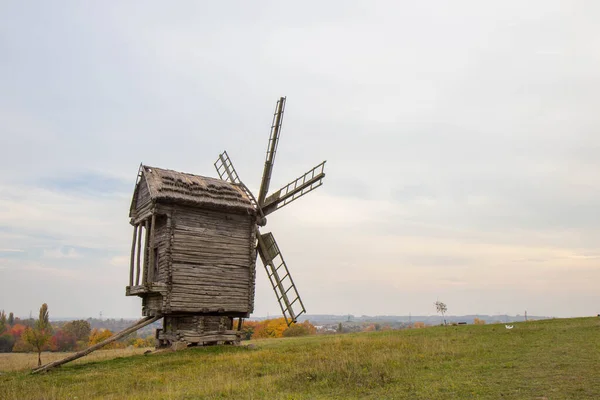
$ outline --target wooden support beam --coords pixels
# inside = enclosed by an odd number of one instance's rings
[[[63,359],[46,364],[32,370],[33,374],[49,370],[50,369],[80,358],[96,350],[121,338],[140,329],[145,326],[150,324],[163,317],[160,314],[159,316],[147,317],[137,322],[132,326],[97,344]]]
[[[148,250],[149,254],[149,258],[147,278],[150,283],[154,281],[154,276],[155,254],[154,250],[155,240],[155,233],[156,215],[153,211],[150,227],[150,235],[149,248]]]
[[[141,262],[141,252],[142,232],[143,230],[141,225],[137,224],[138,230],[137,251],[137,264],[136,275],[135,286],[138,286],[140,283],[140,274],[141,270],[140,266]]]
[[[144,254],[144,258],[142,278],[142,284],[147,284],[148,282],[148,255],[149,241],[150,237],[149,233],[150,229],[150,220],[146,218],[145,223],[145,237]]]
[[[135,249],[137,234],[137,225],[134,225],[133,234],[132,245],[131,250],[130,269],[129,286],[133,286],[134,282],[134,275],[135,253]]]

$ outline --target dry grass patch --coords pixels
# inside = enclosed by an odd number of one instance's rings
[[[37,353],[0,353],[0,371],[19,371],[31,369],[37,367]],[[122,349],[100,350],[96,351],[85,357],[75,361],[71,364],[83,364],[96,361],[113,359],[119,357],[127,357],[142,354],[148,350],[155,350],[152,348],[134,348],[130,349]],[[76,352],[42,352],[42,362],[43,364],[62,359]]]

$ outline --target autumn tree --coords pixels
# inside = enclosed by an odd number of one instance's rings
[[[283,333],[283,337],[290,337],[305,336],[317,333],[316,332],[316,328],[309,321],[305,321],[301,323],[296,323],[288,327]]]
[[[434,304],[438,313],[440,313],[444,321],[444,325],[447,325],[446,318],[445,320],[445,315],[447,311],[447,307],[446,304],[438,300]]]
[[[63,330],[59,330],[50,338],[50,351],[62,351],[60,352],[76,350],[77,345],[77,340],[75,336],[70,332]]]
[[[486,321],[478,318],[474,318],[474,324],[477,325],[485,325]]]
[[[252,321],[244,320],[241,331],[243,340],[255,339],[275,338],[301,336],[316,334],[316,327],[308,321],[293,324],[288,327],[288,326],[284,318],[279,318],[275,319],[272,319],[260,321]]]
[[[88,344],[90,346],[97,344],[113,336],[113,334],[110,330],[106,329],[93,329],[90,334]],[[115,341],[103,347],[105,349],[115,349],[124,347],[124,344],[119,342]]]
[[[62,329],[75,337],[77,341],[83,341],[88,342],[91,331],[91,327],[89,322],[84,320],[75,320],[66,323]]]
[[[24,341],[23,334],[27,328],[24,324],[16,323],[7,331],[13,338],[12,342],[13,342],[12,352],[29,352],[34,349],[29,344]]]
[[[47,345],[52,335],[52,329],[49,320],[48,306],[45,302],[41,307],[39,313],[39,318],[35,323],[33,328],[27,328],[23,334],[25,341],[33,347],[38,352],[38,366],[42,366],[41,359],[41,353],[46,345]]]
[[[278,338],[283,336],[283,332],[287,329],[287,324],[284,318],[279,318],[277,319],[273,319],[261,321],[256,327],[252,336],[252,339],[269,338]]]
[[[8,332],[12,335],[15,339],[16,340],[21,337],[24,332],[27,328],[26,326],[18,323],[15,323]]]

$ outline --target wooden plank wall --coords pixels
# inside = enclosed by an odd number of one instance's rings
[[[154,277],[154,282],[167,283],[168,279],[169,248],[170,238],[170,230],[167,225],[167,216],[159,215],[156,220],[154,244],[158,249],[158,270]]]
[[[229,330],[233,328],[233,319],[229,317],[209,316],[199,316],[194,315],[190,316],[167,316],[164,323],[165,330],[164,331],[168,333],[182,330],[195,331],[201,333],[207,331]]]
[[[253,216],[245,215],[238,215],[208,210],[174,206],[172,247],[171,251],[172,263],[172,284],[169,303],[171,312],[194,312],[249,313],[253,311],[255,266],[254,244],[255,240]]]
[[[137,189],[135,213],[134,219],[136,223],[145,218],[149,215],[153,206],[145,177],[143,175],[138,183]]]

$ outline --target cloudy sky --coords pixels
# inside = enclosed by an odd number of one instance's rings
[[[212,162],[226,148],[243,181],[254,190],[259,185],[273,110],[279,95],[289,98],[271,188],[280,187],[326,158],[326,185],[269,217],[268,228],[274,232],[310,313],[395,314],[433,314],[435,299],[446,301],[450,314],[502,313],[559,316],[580,316],[600,313],[600,183],[599,179],[600,123],[600,7],[596,1],[466,1],[355,1],[253,2],[239,1],[1,2],[0,13],[0,308],[25,317],[46,301],[53,317],[139,316],[140,300],[125,297],[131,230],[127,215],[139,163],[216,177]],[[275,297],[259,264],[255,316],[278,314]]]

